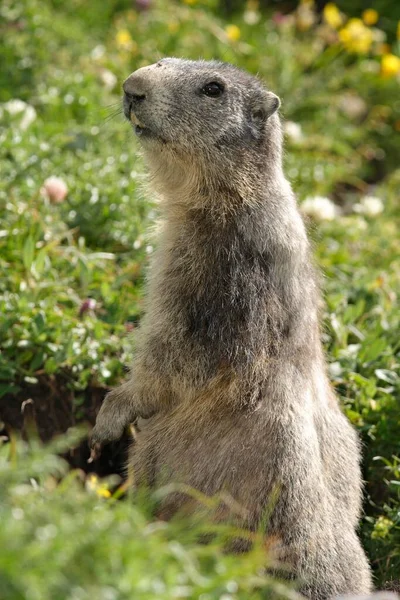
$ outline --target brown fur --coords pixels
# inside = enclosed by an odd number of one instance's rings
[[[146,313],[138,335],[135,361],[128,381],[108,395],[98,417],[91,441],[94,447],[120,437],[126,424],[140,417],[150,417],[131,450],[130,467],[137,481],[157,486],[169,481],[180,482],[211,496],[224,490],[245,509],[239,522],[253,531],[260,525],[275,489],[280,490],[268,524],[268,537],[279,539],[297,577],[304,581],[302,592],[315,600],[346,593],[366,593],[372,588],[369,567],[355,532],[360,514],[361,488],[359,443],[356,434],[340,410],[327,378],[318,325],[319,291],[311,261],[306,233],[291,189],[281,170],[282,139],[277,96],[266,90],[258,80],[232,66],[223,63],[167,59],[133,73],[125,82],[124,113],[137,125],[154,188],[161,196],[165,219],[148,280]],[[219,97],[208,97],[203,87],[214,80],[225,88]],[[177,494],[169,498],[175,511],[184,496]]]

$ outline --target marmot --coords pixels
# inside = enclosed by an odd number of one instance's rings
[[[126,425],[139,417],[151,417],[131,448],[129,464],[137,480],[155,487],[168,481],[181,482],[212,496],[223,490],[245,509],[242,525],[253,530],[260,525],[274,490],[279,490],[268,523],[268,534],[278,538],[297,578],[304,582],[301,591],[310,598],[321,600],[339,594],[371,591],[371,571],[356,534],[361,502],[360,448],[356,432],[342,413],[327,376],[318,323],[319,292],[305,229],[293,192],[282,171],[282,130],[278,114],[279,98],[254,77],[227,63],[168,58],[134,72],[124,83],[124,111],[140,140],[155,189],[161,197],[165,221],[151,266],[147,290],[146,312],[138,333],[135,359],[129,379],[105,398],[90,440],[94,449],[121,436]],[[171,500],[176,509],[183,498],[176,494]]]

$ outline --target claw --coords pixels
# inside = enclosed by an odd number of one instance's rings
[[[91,463],[100,458],[101,452],[101,445],[98,443],[96,443],[92,446],[90,456],[87,462],[90,464]]]

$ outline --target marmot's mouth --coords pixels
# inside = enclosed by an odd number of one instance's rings
[[[144,126],[132,110],[130,110],[130,113],[129,118],[132,124],[141,128],[144,128]]]
[[[138,136],[142,136],[145,132],[149,133],[149,129],[140,125],[135,125],[134,129],[135,133]]]
[[[130,120],[134,128],[135,134],[139,137],[143,135],[147,135],[151,134],[151,130],[142,123],[134,113],[131,109],[130,114]]]

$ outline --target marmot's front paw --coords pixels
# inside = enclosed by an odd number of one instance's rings
[[[91,450],[91,460],[98,458],[100,454],[102,446],[108,443],[119,440],[123,435],[125,427],[122,423],[115,423],[99,415],[95,425],[89,437],[89,443]]]
[[[119,440],[122,436],[126,427],[132,420],[131,410],[129,410],[129,405],[124,399],[121,393],[123,391],[120,387],[108,394],[104,401],[97,417],[95,426],[92,431],[89,437],[89,443],[91,450],[91,456],[89,460],[92,461],[99,457],[102,446],[108,443]]]

